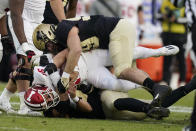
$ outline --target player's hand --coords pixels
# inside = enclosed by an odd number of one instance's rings
[[[76,92],[77,88],[73,82],[70,82],[68,90],[68,94],[69,93],[71,98],[75,98],[76,96]]]
[[[28,59],[28,62],[30,62],[32,58],[35,54],[35,52],[30,48],[28,43],[27,42],[23,42],[25,43],[21,43],[23,44],[21,45],[23,50],[26,54]]]
[[[73,82],[76,87],[79,83],[80,85],[80,81],[79,72],[78,71],[74,71],[70,76],[70,82]]]
[[[57,68],[55,64],[54,63],[51,63],[47,64],[47,65],[44,70],[44,72],[48,72],[49,75],[57,71]]]

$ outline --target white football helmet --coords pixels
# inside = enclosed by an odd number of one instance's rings
[[[32,110],[35,111],[41,111],[49,109],[50,107],[54,107],[55,106],[59,103],[60,99],[58,94],[52,89],[47,87],[48,86],[40,85],[35,85],[33,86],[26,91],[24,97],[25,101],[24,99],[25,104]]]

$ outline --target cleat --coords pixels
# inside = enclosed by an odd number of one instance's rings
[[[17,111],[13,110],[10,103],[9,102],[9,101],[2,100],[0,97],[0,110],[7,113],[8,114],[17,114]]]
[[[24,108],[19,110],[18,111],[18,115],[22,115],[31,116],[43,116],[41,112],[33,111],[31,110],[27,107]]]
[[[165,46],[163,47],[158,49],[160,53],[161,54],[157,55],[157,57],[162,56],[176,55],[179,51],[179,47],[178,47],[174,45],[167,45],[169,46]]]
[[[148,111],[147,116],[148,116],[152,118],[154,118],[158,120],[162,119],[164,117],[168,117],[170,113],[169,109],[161,107],[154,107],[152,108]]]
[[[150,105],[152,107],[160,107],[163,100],[170,94],[171,94],[172,89],[171,88],[171,87],[165,85],[161,85],[155,84],[152,91],[153,99],[153,100]]]

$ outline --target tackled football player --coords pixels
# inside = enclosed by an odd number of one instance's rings
[[[24,0],[10,0],[11,11],[11,15],[13,24],[13,27],[9,18],[9,27],[11,28],[11,32],[14,38],[15,47],[17,51],[16,51],[20,60],[17,71],[11,76],[14,76],[17,84],[17,88],[11,79],[9,81],[1,95],[0,100],[0,109],[8,113],[15,113],[15,112],[11,107],[10,103],[9,102],[10,98],[16,91],[18,88],[20,99],[21,105],[20,107],[19,114],[28,114],[32,113],[27,111],[29,110],[25,110],[24,105],[23,99],[24,97],[24,92],[27,88],[29,84],[28,80],[32,79],[31,78],[30,74],[31,76],[30,69],[28,72],[29,65],[28,61],[27,61],[26,56],[27,50],[28,52],[28,60],[35,54],[41,54],[34,47],[31,43],[32,39],[32,31],[34,27],[35,29],[37,23],[40,24],[43,19],[43,12],[45,4],[45,1],[33,2],[35,1],[26,0],[24,4]],[[69,5],[68,10],[66,13],[67,17],[74,17],[76,12],[76,10],[77,0],[52,0],[50,1],[46,1],[46,8],[44,14],[44,22],[49,22],[56,23],[61,20],[66,18],[64,10],[65,12],[68,4]],[[8,2],[9,1],[2,1],[5,2],[0,4],[0,8],[2,6],[3,8],[3,12],[5,7],[9,7]],[[25,61],[24,61],[23,57],[24,58],[26,59]],[[24,46],[19,46],[22,44]],[[23,12],[23,16],[22,18],[22,14]],[[7,4],[7,6],[4,5]],[[51,14],[49,15],[46,14]]]
[[[168,110],[164,110],[163,108],[150,108],[148,104],[138,100],[128,97],[127,93],[118,92],[112,91],[100,91],[96,89],[88,95],[88,99],[87,100],[90,105],[93,109],[91,113],[86,113],[84,114],[79,112],[75,110],[68,110],[72,108],[65,108],[68,106],[67,103],[62,101],[57,107],[49,108],[51,109],[45,107],[35,99],[33,95],[30,95],[33,89],[29,89],[26,94],[25,100],[27,105],[30,105],[30,108],[34,110],[43,109],[41,110],[48,109],[44,114],[49,117],[59,116],[64,117],[67,112],[71,117],[101,118],[122,119],[127,119],[131,120],[132,119],[141,120],[145,118],[146,114],[151,117],[156,118],[160,118],[168,115]],[[54,82],[56,80],[61,78],[54,75],[57,73],[54,72],[48,76],[47,72],[50,72],[55,69],[50,67],[34,67],[34,85],[45,85],[49,88],[53,85],[57,86],[57,82],[51,84],[50,78]],[[188,85],[184,87],[180,87],[172,92],[172,95],[168,96],[169,97],[163,101],[162,107],[167,107],[171,105],[194,89],[195,81],[195,76]],[[97,53],[95,49],[92,53],[88,53],[90,52],[84,53],[84,58],[86,58],[87,62],[92,61],[91,57],[92,58],[107,56],[107,54],[104,50],[101,54],[103,55],[96,55],[100,53]],[[111,81],[111,80],[116,83],[114,79],[111,74],[106,74],[102,67],[101,71],[99,67],[98,71],[94,68],[98,73],[101,79],[101,74],[103,74],[104,79]],[[42,56],[37,62],[41,64],[38,65],[44,66],[43,61],[51,62],[50,57],[47,61],[47,57]],[[84,79],[81,74],[81,70],[85,67],[79,62],[78,66],[81,79]],[[89,110],[89,105],[83,105],[82,109],[86,109],[87,112],[91,111]],[[113,86],[112,84],[105,84],[103,81],[102,86]],[[133,88],[137,85],[133,83],[129,85]],[[59,91],[61,92],[66,90],[62,87]],[[48,68],[46,74],[42,71]],[[31,103],[37,103],[39,106],[34,105]],[[61,61],[65,60],[61,57],[56,57],[62,59]],[[121,85],[122,87],[129,82]],[[167,48],[161,48],[166,51]],[[110,75],[113,78],[108,79]],[[75,101],[79,101],[78,97]],[[98,59],[99,62],[102,59]],[[93,79],[97,79],[97,75],[96,77]],[[45,78],[42,81],[41,78]],[[144,111],[146,113],[140,113]],[[91,69],[87,72],[92,71]],[[154,50],[150,50],[151,52]],[[92,55],[92,57],[88,56]],[[49,64],[51,67],[51,63]],[[102,88],[104,87],[97,87]],[[115,88],[110,88],[113,89]],[[71,97],[74,98],[76,97]]]
[[[156,83],[151,79],[149,78],[148,74],[143,71],[136,68],[132,68],[133,49],[134,49],[136,34],[135,29],[130,22],[125,19],[116,18],[114,17],[94,16],[85,17],[75,18],[67,20],[64,20],[56,26],[49,24],[42,24],[37,27],[33,36],[35,46],[40,50],[44,50],[46,45],[49,43],[52,43],[65,49],[68,49],[69,51],[68,57],[64,71],[60,81],[62,85],[66,88],[69,82],[69,78],[75,67],[79,59],[81,51],[89,51],[96,48],[104,49],[108,49],[110,54],[111,58],[115,71],[115,75],[119,78],[131,81],[144,86],[153,96],[153,100],[151,104],[154,106],[160,106],[163,99],[171,92],[171,87],[164,85],[160,85]],[[45,35],[49,33],[51,35]],[[129,30],[126,29],[129,28]]]

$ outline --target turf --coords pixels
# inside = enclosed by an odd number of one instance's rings
[[[170,116],[168,118],[161,120],[155,120],[148,118],[143,121],[130,121],[108,120],[101,120],[79,119],[56,118],[33,117],[23,116],[12,115],[8,115],[4,113],[0,115],[0,131],[17,131],[15,130],[22,131],[131,131],[129,130],[136,131],[180,131],[185,125],[189,124],[189,118],[191,114],[189,113],[183,113],[171,112]],[[192,92],[176,103],[175,106],[193,107],[193,103],[194,93]],[[145,90],[139,89],[137,90],[133,90],[128,93],[132,97],[142,99],[146,99],[148,100],[152,98]],[[19,102],[18,96],[14,96],[11,100],[11,102]],[[0,91],[2,91],[5,86],[6,83],[0,83]],[[14,109],[18,109],[18,105],[14,105]]]

